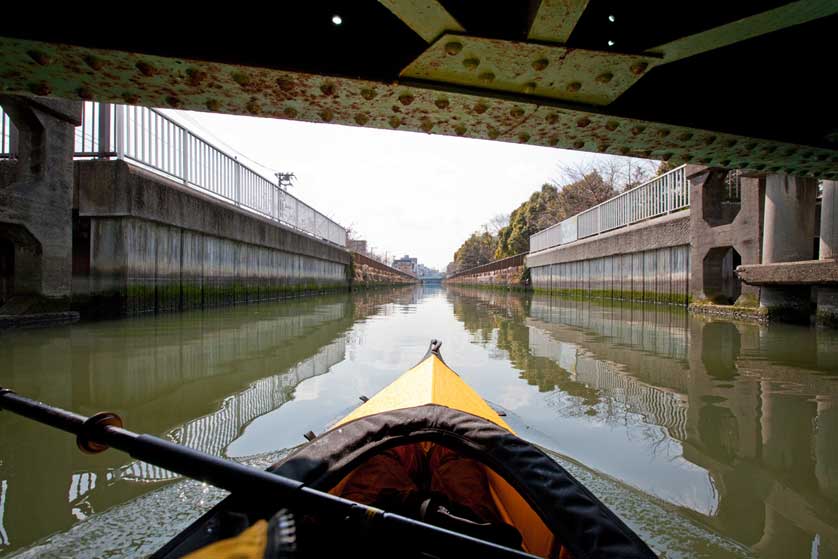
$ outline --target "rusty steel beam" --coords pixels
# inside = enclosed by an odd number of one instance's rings
[[[477,88],[457,87],[431,82],[403,83],[383,82],[148,55],[0,37],[0,75],[5,94],[23,94],[184,109],[442,134],[658,159],[804,176],[838,179],[838,151],[636,119],[598,109],[531,94],[512,95]]]
[[[648,53],[662,55],[662,64],[673,62],[786,28],[833,15],[838,13],[838,3],[834,0],[800,0],[696,34],[681,38],[659,46],[649,49]]]
[[[530,26],[528,36],[529,40],[562,44],[567,43],[570,36],[589,3],[589,0],[541,0],[534,18]]]
[[[402,78],[530,96],[535,95],[556,100],[591,105],[606,105],[612,102],[642,77],[646,71],[659,62],[659,57],[568,48],[561,46],[545,45],[445,34],[400,73]]]
[[[461,25],[448,13],[446,9],[435,0],[379,0],[380,3],[388,9],[428,43],[432,42],[446,31],[461,32],[465,31]]]

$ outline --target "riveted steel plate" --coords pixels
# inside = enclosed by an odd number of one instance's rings
[[[413,86],[155,56],[0,38],[0,94],[24,94],[173,108],[460,136],[614,154],[745,169],[758,172],[778,172],[838,179],[838,151],[765,140],[616,116],[567,106],[537,98],[502,99],[492,94],[450,92],[435,88],[431,85]]]
[[[529,39],[546,42],[563,43],[567,42],[577,23],[587,7],[589,0],[541,0],[528,34]]]
[[[608,105],[636,82],[661,59],[655,57],[578,49],[555,46],[445,34],[400,73],[402,77],[525,95],[529,95],[589,105]]]

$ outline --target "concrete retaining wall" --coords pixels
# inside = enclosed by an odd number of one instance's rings
[[[407,285],[417,283],[417,278],[356,252],[352,252],[353,266],[354,274],[352,282],[352,288],[364,288],[388,285]]]
[[[681,304],[687,304],[689,300],[689,244],[620,255],[615,255],[592,259],[554,264],[531,269],[531,281],[534,290],[571,295],[588,295],[596,297]]]
[[[690,214],[687,210],[623,228],[592,238],[545,250],[527,256],[527,265],[530,269],[532,287],[536,290],[572,295],[586,295],[608,298],[686,304],[689,300],[690,242]]]
[[[104,310],[111,314],[132,314],[186,309],[275,299],[348,287],[349,253],[340,248],[221,202],[120,162],[82,161],[76,163],[79,242],[90,245],[76,247],[76,273],[74,279],[74,297],[92,311]]]
[[[446,283],[458,285],[467,285],[485,287],[515,289],[522,289],[526,287],[522,282],[522,278],[524,271],[524,266],[520,265],[471,275],[460,276],[450,279],[446,279]]]

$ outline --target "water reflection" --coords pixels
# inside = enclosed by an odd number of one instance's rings
[[[346,358],[346,334],[357,320],[380,313],[383,305],[397,299],[409,301],[414,295],[410,289],[398,295],[386,290],[357,297],[345,295],[212,311],[83,324],[71,327],[4,334],[0,342],[0,385],[14,387],[18,392],[88,415],[107,408],[120,414],[132,430],[157,434],[205,452],[221,455],[250,422],[290,401],[299,382],[325,373]],[[169,481],[178,476],[140,461],[131,462],[120,452],[109,452],[92,457],[79,454],[70,436],[8,414],[0,414],[0,551],[10,551],[149,490],[149,484],[131,483]]]
[[[508,411],[507,421],[522,435],[546,448],[666,557],[836,557],[838,510],[838,336],[833,332],[794,327],[769,327],[696,317],[670,307],[610,304],[436,286],[311,299],[14,333],[0,337],[0,384],[88,415],[106,408],[121,413],[130,429],[162,435],[187,445],[261,467],[299,443],[308,429],[318,433],[359,404],[358,396],[374,394],[417,361],[433,336],[444,340],[445,360],[486,399]],[[0,554],[25,548],[25,556],[51,555],[119,556],[148,554],[213,502],[198,484],[174,480],[173,474],[111,452],[91,457],[79,454],[70,436],[0,412]]]
[[[836,403],[835,332],[783,326],[765,326],[701,318],[661,306],[607,305],[538,296],[526,297],[459,288],[451,294],[457,316],[478,339],[504,349],[524,380],[560,403],[553,408],[563,420],[577,418],[574,428],[585,434],[583,441],[569,436],[567,429],[546,421],[536,425],[561,452],[682,507],[715,530],[742,543],[764,557],[834,557],[838,548],[838,415]],[[599,431],[612,431],[620,426],[634,444],[628,449]],[[689,472],[704,472],[708,483],[700,484]],[[639,421],[642,435],[635,437],[633,422]],[[664,448],[667,465],[656,460]],[[646,453],[646,462],[632,458],[637,453]]]

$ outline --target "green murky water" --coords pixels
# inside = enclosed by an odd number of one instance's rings
[[[119,412],[132,430],[160,435],[202,450],[263,468],[303,441],[302,432],[320,432],[415,363],[433,336],[443,339],[445,360],[488,400],[508,412],[507,420],[520,434],[545,448],[666,557],[838,557],[838,333],[797,327],[763,326],[690,316],[682,310],[659,306],[614,305],[459,288],[411,288],[354,295],[335,295],[302,300],[0,334],[0,385],[86,415],[105,409]],[[0,556],[146,556],[223,496],[221,492],[111,451],[94,457],[79,454],[71,437],[0,411]]]

